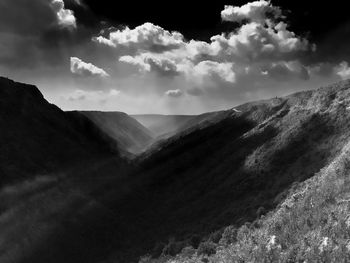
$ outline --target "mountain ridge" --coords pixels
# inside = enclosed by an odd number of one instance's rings
[[[295,251],[308,252],[296,244],[280,241],[292,234],[295,223],[301,229],[308,229],[308,240],[314,242],[316,250],[326,233],[326,228],[319,232],[320,238],[311,240],[316,227],[326,219],[320,215],[322,205],[333,206],[329,211],[337,212],[344,226],[346,217],[340,217],[350,211],[344,206],[338,206],[334,200],[346,200],[350,189],[346,175],[349,165],[345,147],[350,141],[350,81],[343,81],[320,89],[292,94],[285,97],[246,103],[228,110],[202,117],[197,124],[162,142],[158,148],[129,162],[130,166],[121,170],[118,155],[96,155],[101,157],[100,161],[83,162],[76,168],[65,172],[64,178],[57,174],[48,178],[25,181],[18,186],[1,189],[2,202],[0,206],[5,213],[0,215],[0,229],[6,244],[2,248],[9,252],[1,259],[5,262],[82,262],[86,263],[105,262],[137,262],[141,255],[150,254],[140,262],[187,262],[191,256],[194,261],[235,262],[236,258],[229,251],[234,251],[252,263],[264,255],[276,257],[289,254],[285,257],[293,262],[305,258],[302,254],[299,259],[292,256]],[[291,216],[306,221],[294,223],[288,216],[275,216],[275,212],[311,181],[318,181],[302,200]],[[65,115],[63,128],[59,125],[59,131],[64,133],[74,127],[73,134],[85,130],[78,122],[87,123],[80,113],[60,113],[60,117]],[[265,247],[274,234],[285,253],[269,254]],[[26,110],[26,114],[46,125],[48,120],[42,120],[39,114]],[[253,239],[258,237],[261,254],[253,252]],[[284,232],[272,222],[287,222],[289,229]],[[310,208],[312,198],[319,198],[318,208]],[[329,223],[327,227],[339,238],[341,233]],[[2,102],[0,96],[0,105],[6,109],[17,104]],[[41,151],[46,149],[45,143],[41,143],[33,148]],[[18,140],[25,141],[24,136],[10,138],[12,142]],[[326,169],[336,161],[338,165],[333,169]],[[321,187],[325,195],[318,193],[316,185]],[[21,231],[29,227],[41,231]],[[17,124],[11,114],[9,120]],[[330,175],[319,177],[325,171]],[[301,236],[305,233],[298,230],[297,235]],[[298,249],[290,252],[286,247]],[[58,125],[53,118],[51,125]],[[304,202],[308,210],[302,209]],[[312,218],[313,213],[319,218]],[[237,244],[236,231],[239,235]],[[344,164],[340,165],[339,157]]]
[[[144,150],[153,142],[153,135],[151,131],[150,131],[136,120],[127,114],[123,112],[119,112],[85,111],[78,111],[80,113],[88,118],[107,134],[117,142],[122,150],[134,155],[141,153]]]

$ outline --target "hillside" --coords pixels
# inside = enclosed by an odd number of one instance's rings
[[[310,178],[304,181],[296,180],[290,188],[276,197],[276,208],[267,214],[259,213],[252,224],[248,223],[241,225],[232,221],[231,226],[219,230],[209,235],[199,244],[194,248],[187,244],[183,245],[186,249],[178,248],[172,243],[173,256],[164,254],[156,260],[146,255],[141,262],[167,262],[178,263],[191,262],[195,263],[204,262],[222,263],[237,262],[349,262],[350,258],[349,242],[350,232],[349,211],[350,182],[348,177],[350,166],[350,147],[349,134],[345,131],[349,128],[350,82],[348,81],[330,87],[321,89],[311,95],[307,102],[299,106],[318,114],[327,122],[329,137],[318,145],[318,151],[327,156],[332,156],[329,161]],[[312,160],[309,159],[302,167],[309,167]],[[334,148],[330,151],[324,150]]]
[[[6,78],[0,78],[0,128],[0,165],[1,185],[37,174],[42,174],[62,169],[84,161],[95,159],[104,158],[108,156],[115,155],[118,159],[118,154],[115,150],[117,146],[114,141],[96,127],[93,123],[83,116],[76,114],[67,114],[54,105],[47,102],[43,97],[39,90],[34,86],[15,82]]]
[[[143,183],[133,191],[132,195],[123,198],[123,203],[118,203],[119,209],[125,215],[127,221],[132,222],[133,218],[142,218],[143,222],[135,221],[133,226],[140,240],[149,239],[146,246],[156,256],[163,252],[172,255],[180,252],[182,248],[191,244],[196,247],[198,243],[194,239],[201,239],[227,225],[239,226],[247,222],[252,222],[259,216],[273,209],[282,201],[292,186],[309,178],[333,161],[340,153],[350,137],[348,108],[350,91],[350,82],[344,82],[313,91],[297,93],[286,97],[244,104],[225,113],[227,117],[216,123],[169,140],[157,151],[139,160],[138,169],[135,173]],[[162,241],[152,250],[151,244]],[[171,236],[173,241],[168,241]]]
[[[153,140],[151,132],[137,121],[125,113],[119,112],[108,112],[86,111],[79,112],[88,118],[92,121],[101,129],[118,143],[119,146],[122,150],[132,154],[137,154],[141,152],[148,146],[153,142]]]
[[[28,125],[37,152],[50,156],[67,146],[67,153],[74,149],[78,156],[67,155],[58,160],[67,166],[52,167],[52,172],[20,180],[0,189],[0,236],[1,262],[75,263],[118,262],[124,263],[137,262],[140,256],[148,254],[141,262],[235,262],[241,259],[248,262],[272,261],[279,258],[281,262],[311,261],[319,255],[322,262],[334,255],[340,263],[348,254],[347,246],[350,235],[347,227],[350,190],[347,178],[349,168],[350,118],[350,80],[316,90],[297,93],[285,97],[243,104],[232,109],[199,117],[180,133],[160,143],[158,148],[151,150],[123,167],[121,158],[105,150],[110,138],[79,112],[65,113],[42,99],[35,101],[43,114],[28,108],[27,122],[15,122],[16,126],[8,126],[16,130]],[[48,113],[55,132],[48,142],[35,135],[36,129],[47,125]],[[17,97],[28,96],[33,100],[32,96],[26,95],[27,86],[7,80],[8,85],[19,88]],[[22,136],[8,138],[6,144],[15,145],[25,141],[24,131],[15,131]],[[77,135],[83,140],[85,155],[80,154]],[[47,149],[47,142],[58,150],[52,152]],[[92,133],[87,129],[86,135],[80,134],[87,127],[94,127]],[[17,103],[14,97],[12,102],[6,105],[6,109]],[[16,166],[19,172],[24,173],[25,166]],[[35,151],[29,159],[37,162]],[[72,132],[74,141],[66,134],[67,130]],[[33,149],[26,145],[25,151],[32,153]],[[69,144],[59,136],[62,131]],[[32,119],[38,121],[36,126],[31,123]]]

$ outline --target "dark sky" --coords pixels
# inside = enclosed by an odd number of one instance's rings
[[[121,1],[101,0],[83,0],[88,8],[84,10],[68,3],[73,0],[67,0],[67,6],[73,8],[79,21],[90,26],[95,25],[103,20],[108,22],[112,25],[126,25],[130,27],[134,27],[147,22],[151,22],[169,30],[175,30],[180,32],[188,39],[192,39],[208,41],[211,36],[225,32],[230,32],[234,27],[233,23],[222,22],[220,13],[224,5],[234,5],[239,6],[250,2],[246,0],[236,0],[231,2],[216,0],[218,1],[204,1],[200,3],[192,1],[164,1],[160,2],[140,1],[136,2],[132,1]],[[329,61],[336,61],[340,59],[347,59],[350,55],[350,19],[348,7],[348,3],[344,1],[294,0],[295,1],[279,0],[273,0],[272,3],[277,6],[280,6],[287,18],[290,29],[299,35],[306,37],[318,46],[318,52],[314,54],[310,59],[316,61],[321,57]]]
[[[242,0],[236,0],[231,2],[225,1],[202,1],[202,3],[194,3],[194,1],[161,1],[163,3],[146,1],[124,1],[122,5],[120,1],[102,0],[85,0],[86,4],[97,17],[119,24],[125,24],[131,26],[136,26],[148,21],[171,30],[177,30],[181,32],[188,38],[205,39],[226,29],[230,29],[233,25],[226,23],[222,23],[220,16],[220,12],[225,4],[242,5],[250,1]],[[348,5],[347,1],[324,1],[306,0],[302,1],[298,0],[273,0],[273,4],[281,7],[288,16],[288,20],[292,29],[299,34],[305,34],[310,33],[312,39],[316,41],[321,41],[330,33],[338,29],[350,21]]]

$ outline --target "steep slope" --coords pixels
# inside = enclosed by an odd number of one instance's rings
[[[0,78],[0,181],[0,185],[36,174],[41,174],[60,169],[88,160],[105,157],[115,154],[118,159],[118,153],[113,151],[118,147],[109,137],[102,132],[90,121],[85,117],[78,114],[67,114],[45,100],[39,90],[34,86],[15,82],[5,78]]]
[[[154,137],[164,136],[168,137],[173,134],[183,125],[187,122],[197,116],[193,115],[168,115],[148,114],[143,115],[131,115],[135,119],[148,129],[153,133]]]
[[[152,143],[153,140],[151,132],[137,121],[125,113],[119,112],[109,112],[87,111],[83,111],[79,113],[81,113],[92,121],[101,129],[112,138],[115,139],[120,148],[132,154],[137,154],[141,152],[148,146]]]
[[[349,212],[350,182],[349,178],[350,166],[350,137],[341,130],[348,129],[350,102],[349,82],[341,84],[336,93],[328,93],[326,98],[321,95],[317,100],[323,98],[324,107],[314,104],[323,114],[333,115],[333,123],[339,136],[328,142],[340,150],[334,159],[308,180],[295,184],[276,199],[278,205],[274,210],[264,216],[259,217],[251,224],[246,224],[240,227],[236,224],[223,229],[211,235],[195,249],[189,247],[174,257],[163,255],[157,261],[146,256],[142,262],[165,262],[180,263],[191,262],[195,263],[204,262],[222,263],[237,262],[350,262],[350,221]],[[340,122],[347,126],[341,127]]]
[[[57,107],[47,102],[35,86],[20,83],[4,78],[0,78],[0,220],[0,262],[46,262],[75,262],[94,263],[111,252],[111,245],[118,248],[119,234],[123,232],[122,226],[116,224],[117,214],[94,199],[94,195],[98,195],[106,189],[106,185],[112,184],[116,193],[127,191],[127,176],[128,163],[121,158],[115,141],[103,132],[85,116],[77,112],[64,112]]]
[[[206,262],[220,263],[241,262],[349,262],[350,258],[349,240],[350,234],[349,206],[350,186],[349,178],[350,166],[350,145],[348,141],[337,157],[313,177],[291,188],[276,209],[265,216],[260,217],[251,224],[246,224],[240,227],[234,225],[223,229],[211,235],[195,249],[188,247],[175,257],[164,255],[156,261],[146,256],[142,262],[165,262],[180,263],[191,262],[195,263]]]
[[[100,262],[137,262],[140,255],[149,253],[154,257],[164,254],[157,262],[163,262],[178,253],[185,247],[192,246],[181,254],[180,262],[192,262],[186,256],[199,254],[195,262],[208,262],[207,254],[213,254],[210,260],[214,262],[235,262],[237,251],[247,261],[262,258],[262,254],[254,253],[257,242],[261,247],[261,251],[270,257],[266,251],[279,251],[272,249],[274,244],[281,244],[281,249],[293,248],[289,254],[313,252],[319,246],[318,242],[334,233],[339,236],[346,223],[347,205],[339,206],[338,202],[347,204],[348,186],[346,176],[348,170],[347,145],[350,141],[350,82],[344,82],[317,90],[298,93],[285,97],[245,104],[221,113],[195,127],[191,127],[178,135],[167,140],[151,154],[145,154],[134,161],[135,168],[122,171],[112,155],[97,162],[86,162],[66,172],[64,177],[51,175],[6,187],[0,191],[1,202],[0,227],[1,239],[0,250],[4,252],[0,256],[0,262],[36,262],[40,263],[77,262],[91,263]],[[304,201],[297,206],[300,210],[284,210],[277,216],[266,215],[267,221],[259,221],[249,224],[268,211],[275,209],[282,201],[296,203],[299,199],[291,194],[299,183],[298,192]],[[305,232],[316,245],[311,250],[298,248],[298,240]],[[325,205],[332,207],[329,211],[342,218],[338,228],[334,228],[331,215],[325,219],[322,212]],[[328,226],[318,233],[317,223]],[[278,238],[285,239],[291,238],[291,243],[282,243]],[[43,152],[46,146],[39,144],[36,149]],[[306,190],[308,194],[303,197],[304,185],[311,185]],[[318,176],[312,177],[324,167],[331,167],[322,171]],[[325,171],[331,172],[331,177],[321,175]],[[347,232],[343,231],[343,239],[348,240]],[[300,218],[301,222],[293,223],[293,218]],[[280,226],[290,224],[289,231]],[[341,245],[341,251],[345,251],[345,240]],[[239,237],[234,236],[240,226]],[[265,246],[271,241],[270,250]],[[216,243],[219,239],[223,240],[221,245]],[[233,226],[222,231],[228,224]],[[210,234],[218,230],[214,236]],[[207,238],[211,239],[201,244]]]
[[[171,254],[180,252],[183,247],[190,244],[197,245],[196,237],[202,238],[226,225],[233,224],[237,226],[256,219],[261,214],[274,208],[282,200],[285,193],[294,184],[308,179],[332,161],[339,153],[350,137],[350,115],[347,109],[350,105],[350,82],[343,82],[326,88],[294,94],[283,98],[277,98],[265,101],[244,104],[226,112],[227,118],[208,126],[169,140],[157,151],[140,159],[138,171],[140,187],[132,191],[132,195],[127,196],[120,202],[113,203],[128,222],[132,223],[135,234],[139,239],[139,245],[152,250],[152,245],[161,240],[166,244],[171,236],[177,241],[165,247],[161,245],[155,247],[154,256],[162,251]],[[141,242],[147,239],[146,245]]]

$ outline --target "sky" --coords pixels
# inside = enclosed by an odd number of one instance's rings
[[[318,88],[350,77],[350,22],[345,1],[292,1],[274,0],[245,1],[237,0],[230,2],[215,1],[198,4],[183,1],[156,3],[127,1],[123,4],[116,1],[98,0],[0,0],[0,75],[19,81],[37,85],[47,100],[65,110],[88,110],[121,111],[131,114],[159,113],[164,114],[199,114],[204,112],[227,109],[246,102],[280,96],[303,90]]]

